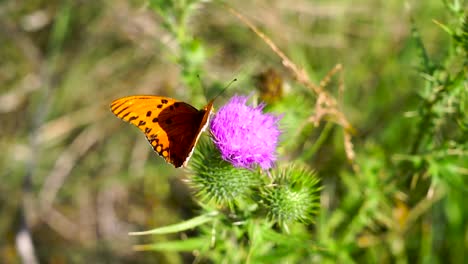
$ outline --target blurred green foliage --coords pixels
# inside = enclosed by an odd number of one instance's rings
[[[231,4],[263,30],[297,64],[305,68],[312,81],[318,84],[338,62],[344,66],[325,88],[338,99],[342,111],[357,131],[353,139],[355,158],[351,164],[347,159],[342,127],[326,120],[315,126],[307,120],[314,114],[316,95],[294,79],[264,42],[217,2],[201,1],[50,1],[0,1],[0,177],[2,181],[0,188],[0,263],[18,263],[22,261],[17,240],[19,230],[29,230],[38,261],[48,263],[154,263],[190,263],[194,260],[233,263],[309,262],[330,263],[414,263],[459,263],[468,257],[468,206],[464,202],[468,189],[468,110],[468,26],[465,0],[430,1],[294,1],[237,1]],[[284,93],[268,105],[268,110],[284,114],[280,162],[299,160],[315,170],[322,186],[318,216],[314,224],[289,226],[291,235],[248,217],[241,226],[223,213],[217,226],[192,224],[200,228],[187,231],[187,226],[178,226],[162,235],[140,237],[128,236],[127,232],[181,224],[194,217],[203,223],[213,217],[197,204],[185,182],[185,171],[174,169],[152,152],[143,136],[114,117],[108,108],[110,101],[124,95],[139,94],[167,95],[200,107],[234,77],[239,80],[217,101],[218,106],[233,93],[251,94],[257,99],[255,76],[273,67],[282,78]],[[152,245],[153,251],[138,252],[131,248],[138,243]],[[230,226],[229,232],[213,234],[221,226]],[[216,250],[210,250],[211,243],[217,243]]]

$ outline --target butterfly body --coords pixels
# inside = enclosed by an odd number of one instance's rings
[[[213,110],[213,100],[208,103],[205,107],[199,110],[187,103],[166,97],[156,96],[128,96],[113,101],[111,105],[111,111],[118,117],[138,127],[145,135],[154,150],[168,162],[172,164],[176,167],[186,166],[188,161],[201,134],[209,123],[210,116]]]

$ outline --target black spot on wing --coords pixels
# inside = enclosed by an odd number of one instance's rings
[[[126,103],[125,99],[123,102],[120,102],[120,100],[117,100],[116,102],[111,105],[111,109],[113,113],[114,112],[122,106],[122,105]]]
[[[121,118],[123,119],[128,116],[131,112],[128,112],[124,114]]]
[[[117,113],[115,114],[118,116],[124,111],[128,109],[130,107],[128,106],[126,107],[125,107],[122,109]]]

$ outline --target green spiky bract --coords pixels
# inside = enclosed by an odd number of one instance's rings
[[[250,197],[253,187],[258,185],[261,176],[255,170],[251,170],[233,167],[229,162],[224,161],[221,157],[219,152],[211,141],[207,140],[202,140],[198,144],[197,148],[190,162],[190,168],[192,172],[192,176],[189,181],[194,188],[196,195],[204,202],[213,202],[219,207],[227,207],[232,208],[240,202],[244,201]]]
[[[260,193],[263,201],[263,205],[267,211],[267,214],[270,219],[283,225],[292,222],[312,223],[317,210],[319,206],[319,192],[320,188],[318,185],[319,181],[313,172],[302,166],[291,165],[283,169],[276,169],[271,172],[273,183],[261,188]]]

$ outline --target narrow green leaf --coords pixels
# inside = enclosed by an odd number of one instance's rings
[[[181,222],[177,224],[162,227],[146,231],[136,232],[130,232],[129,235],[139,235],[162,234],[166,234],[179,232],[194,228],[210,221],[214,218],[214,216],[218,215],[218,211],[214,211],[203,215],[198,216],[186,221]]]
[[[450,35],[453,36],[454,34],[454,33],[450,28],[445,25],[434,19],[432,21],[440,27]]]
[[[72,1],[63,1],[62,6],[61,6],[57,15],[54,20],[51,36],[49,42],[49,52],[54,55],[60,51],[68,34],[71,30],[70,26],[71,18],[72,20],[73,10]]]
[[[151,244],[140,245],[136,245],[132,248],[136,251],[172,251],[179,252],[183,251],[188,252],[199,249],[207,245],[209,245],[209,241],[203,238],[190,238],[190,239],[162,242]]]

